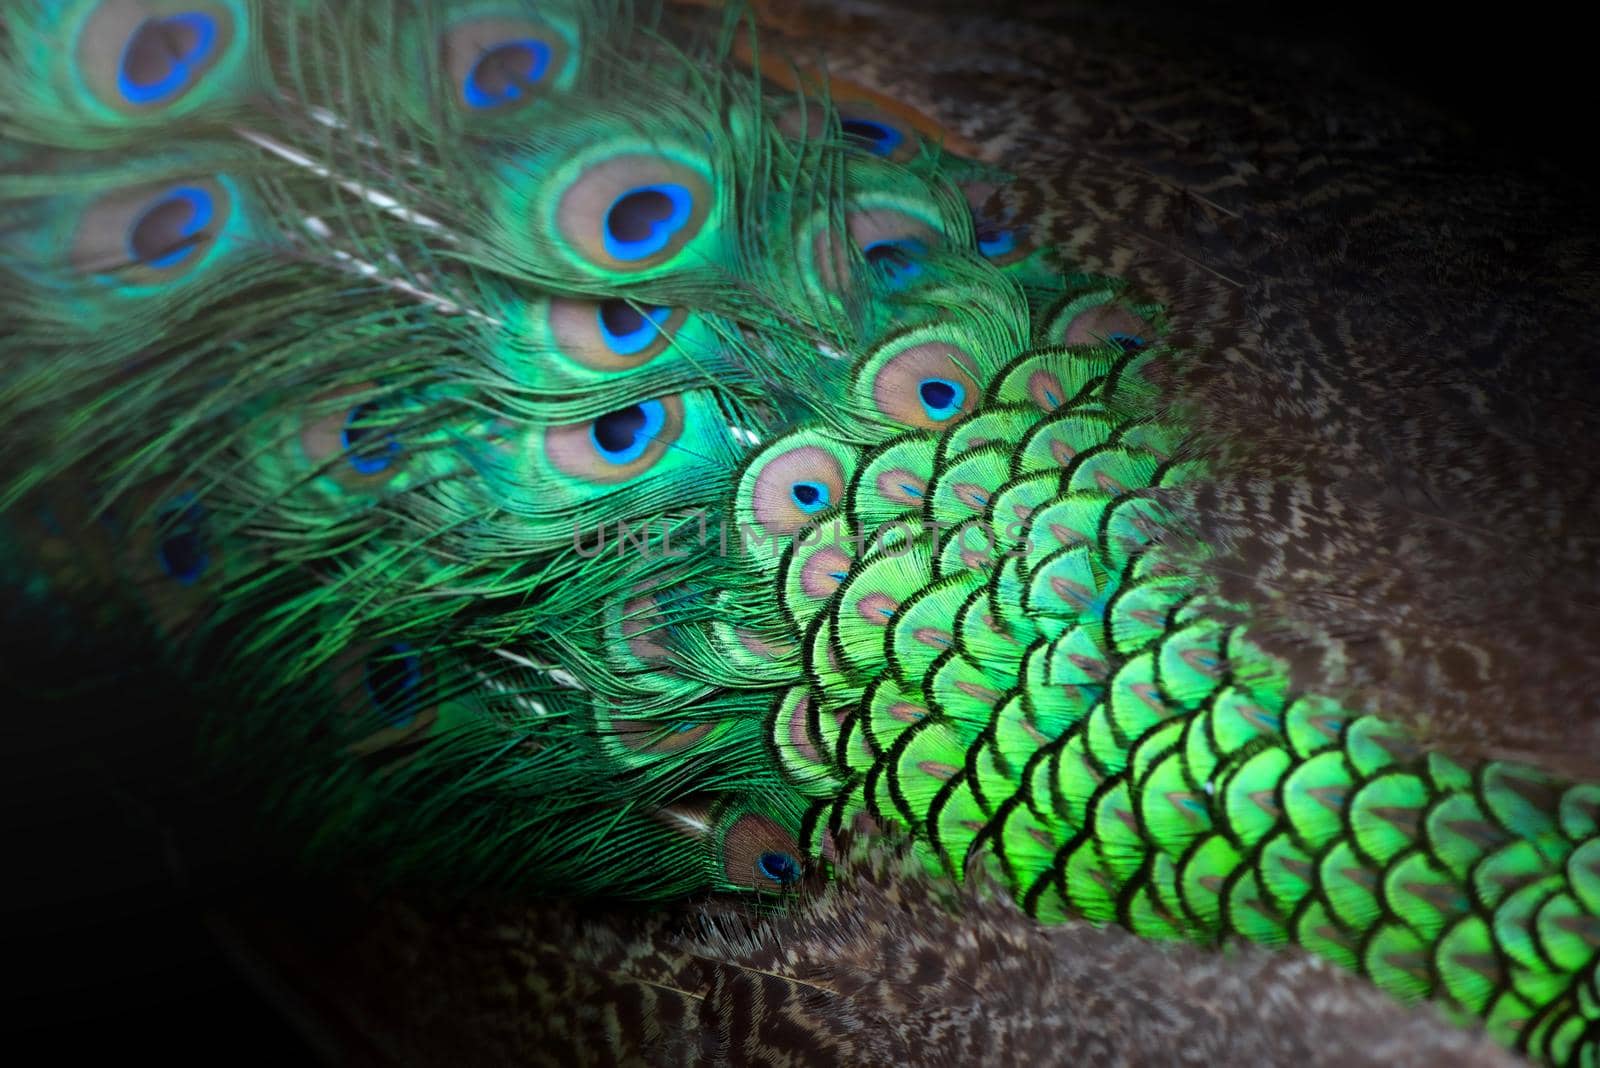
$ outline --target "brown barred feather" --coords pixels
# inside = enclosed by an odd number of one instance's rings
[[[1519,1062],[1484,1036],[1460,1029],[1430,1008],[1406,1008],[1356,976],[1308,954],[1241,945],[1225,953],[1142,941],[1123,931],[1077,923],[1042,928],[980,877],[951,898],[949,884],[930,882],[913,863],[877,847],[783,913],[763,919],[718,903],[671,915],[560,907],[467,911],[397,899],[346,900],[347,914],[315,931],[286,921],[283,901],[235,915],[225,929],[242,959],[297,975],[293,1012],[311,1020],[331,1061],[347,1065],[450,1064],[777,1066],[864,1065],[951,1066],[985,1064],[1417,1066],[1445,1063],[1494,1068]]]

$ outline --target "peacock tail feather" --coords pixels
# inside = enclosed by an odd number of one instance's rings
[[[1003,207],[1011,177],[914,108],[762,50],[748,14],[610,0],[336,3],[331,0],[8,0],[0,43],[0,194],[8,555],[39,597],[85,600],[144,619],[214,707],[199,729],[214,763],[263,784],[272,821],[292,827],[311,857],[469,888],[659,900],[745,890],[776,906],[807,870],[826,870],[847,834],[908,833],[925,868],[960,880],[983,868],[1038,920],[1112,922],[1153,940],[1294,944],[1356,971],[1401,1000],[1429,999],[1549,1064],[1600,1060],[1600,784],[1441,748],[1411,716],[1308,687],[1263,637],[1274,621],[1222,589],[1205,514],[1229,493],[1227,450],[1164,388],[1192,359],[1192,326]]]

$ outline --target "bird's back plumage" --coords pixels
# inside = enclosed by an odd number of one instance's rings
[[[732,15],[601,2],[366,4],[145,3],[18,4],[3,44],[7,305],[8,516],[22,573],[51,600],[127,581],[130,602],[217,706],[200,729],[219,766],[247,769],[315,855],[461,887],[660,901],[742,889],[767,902],[835,859],[843,836],[905,831],[930,873],[992,878],[1039,920],[1115,922],[1151,939],[1296,943],[1409,1000],[1431,997],[1509,1044],[1555,1062],[1596,1054],[1600,799],[1586,752],[1550,753],[1557,716],[1522,722],[1519,702],[1573,692],[1570,680],[1518,685],[1527,661],[1591,678],[1593,652],[1569,586],[1594,580],[1582,482],[1550,476],[1551,450],[1452,369],[1403,370],[1410,347],[1461,342],[1473,354],[1526,343],[1522,304],[1403,317],[1407,278],[1386,299],[1317,297],[1330,257],[1360,269],[1401,249],[1387,171],[1353,188],[1342,174],[1379,150],[1334,132],[1318,167],[1272,142],[1221,157],[1107,58],[1107,97],[986,95],[958,77],[917,80],[945,54],[914,38],[865,56],[824,31],[830,78],[798,39],[777,59]],[[1539,305],[1556,337],[1574,321],[1592,279],[1581,271]],[[1529,606],[1573,623],[1532,652],[1513,621]],[[1358,340],[1393,321],[1445,324],[1372,354]],[[1041,49],[978,72],[1027,84],[1052,57]],[[1452,405],[1436,425],[1386,421],[1424,395]],[[1465,486],[1505,491],[1463,531]],[[994,55],[1005,30],[975,22],[965,54]],[[1546,536],[1555,549],[1507,562],[1504,547]],[[1426,175],[1426,148],[1389,168]],[[1464,567],[1478,585],[1447,595]]]

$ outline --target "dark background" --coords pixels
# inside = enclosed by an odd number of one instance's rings
[[[5,873],[0,875],[8,1022],[63,1060],[118,1052],[181,1063],[223,1055],[235,1063],[305,1063],[314,1055],[261,994],[240,977],[204,925],[207,904],[246,885],[269,887],[279,866],[254,851],[244,806],[208,797],[198,819],[184,754],[183,695],[149,676],[116,672],[83,650],[64,649],[10,612],[12,625],[0,637],[0,707]],[[1175,4],[1161,0],[1120,0],[1117,13],[1189,38],[1254,39],[1268,50],[1293,49],[1323,64],[1387,83],[1395,94],[1420,97],[1466,126],[1480,150],[1518,167],[1552,168],[1584,180],[1595,122],[1586,38],[1550,5],[1518,5],[1480,18],[1458,5],[1437,16],[1398,4],[1345,4],[1307,9],[1298,4],[1233,2]],[[37,697],[41,684],[55,691],[48,701]],[[111,687],[97,683],[110,673],[119,680]],[[181,835],[170,816],[184,812]]]

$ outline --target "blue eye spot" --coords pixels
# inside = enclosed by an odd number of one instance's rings
[[[1121,332],[1111,333],[1107,338],[1108,342],[1119,347],[1125,352],[1131,352],[1145,347],[1146,343],[1142,337]]]
[[[966,391],[962,383],[940,378],[929,378],[922,381],[919,386],[919,399],[930,418],[941,421],[950,418],[959,413],[964,402]]]
[[[603,241],[606,252],[615,259],[629,261],[644,259],[659,253],[689,220],[694,206],[692,194],[683,186],[672,182],[632,189],[618,198],[607,212],[603,228]]]
[[[1015,231],[1006,229],[983,229],[976,234],[979,253],[988,258],[996,258],[1010,254],[1016,249],[1017,243]]]
[[[629,356],[640,352],[661,336],[661,327],[672,311],[666,306],[636,306],[622,299],[611,299],[600,303],[597,315],[601,335],[609,348],[618,355]]]
[[[403,727],[409,724],[421,710],[423,679],[421,656],[409,644],[395,643],[366,661],[363,672],[363,681],[368,698],[387,727]]]
[[[118,90],[127,103],[139,106],[162,102],[185,91],[212,57],[218,42],[218,23],[213,17],[199,12],[188,12],[169,16],[147,18],[137,26],[124,46],[119,63],[117,81]]]
[[[782,885],[792,884],[800,879],[800,866],[795,857],[788,853],[777,851],[769,851],[761,854],[757,861],[760,872],[767,878]]]
[[[831,491],[827,485],[813,481],[798,481],[791,486],[791,496],[800,509],[808,514],[813,514],[826,508],[831,502]]]
[[[591,438],[597,450],[608,462],[619,465],[630,463],[639,458],[661,431],[665,422],[665,408],[659,400],[650,400],[607,414],[595,420],[591,428]]]
[[[392,434],[383,434],[375,427],[364,425],[372,420],[378,410],[377,404],[366,402],[353,407],[348,413],[341,434],[341,444],[348,454],[347,458],[352,468],[362,475],[370,475],[382,472],[392,464],[401,447]]]
[[[158,559],[165,573],[183,586],[192,585],[204,575],[210,564],[210,556],[205,544],[203,527],[205,512],[191,492],[180,496],[164,509],[160,522],[163,537],[157,548]]]
[[[500,43],[485,50],[474,63],[463,84],[463,96],[468,106],[477,110],[485,110],[522,100],[545,77],[553,54],[547,42],[529,38]]]
[[[916,261],[927,254],[927,247],[922,241],[913,238],[883,239],[863,248],[863,254],[868,263],[889,286],[898,288],[922,273],[922,265]]]
[[[898,130],[885,124],[871,120],[845,118],[841,119],[841,131],[846,139],[855,143],[874,155],[885,157],[890,156],[904,140],[904,135]]]
[[[203,189],[195,187],[180,187],[170,191],[140,213],[128,231],[126,242],[129,262],[158,270],[176,266],[192,255],[206,236],[205,231],[215,215],[213,197]]]

